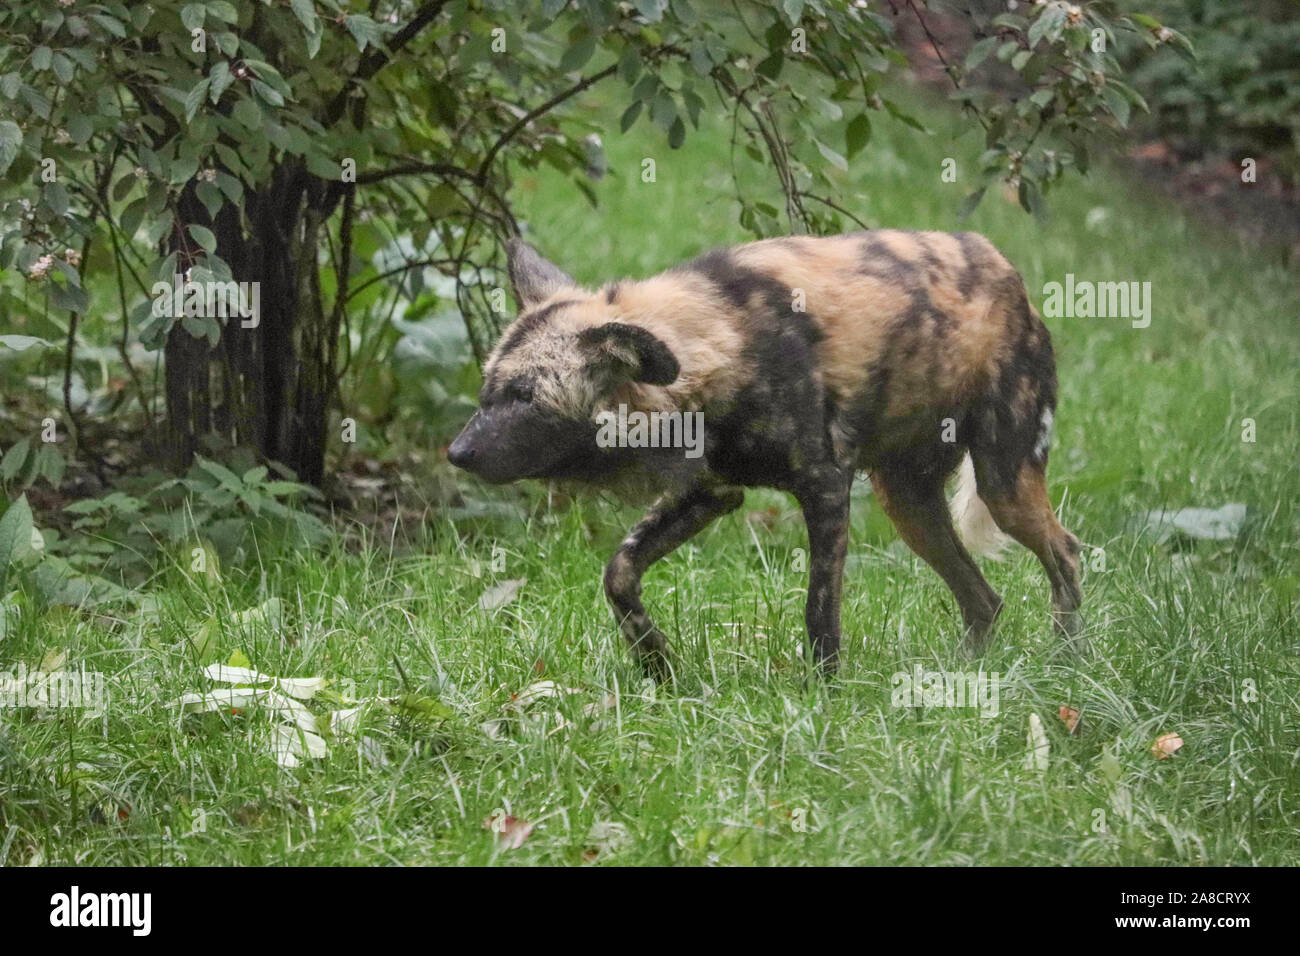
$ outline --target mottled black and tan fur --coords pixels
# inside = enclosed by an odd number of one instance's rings
[[[1051,582],[1054,620],[1065,633],[1080,640],[1079,540],[1056,521],[1044,480],[1057,387],[1050,335],[1026,297],[1021,277],[988,240],[976,234],[875,230],[837,237],[773,239],[713,252],[659,275],[587,291],[521,241],[509,245],[510,270],[522,314],[505,332],[486,365],[480,408],[448,451],[451,462],[496,482],[528,477],[567,479],[660,496],[653,509],[630,533],[606,567],[605,590],[634,653],[656,678],[669,674],[666,640],[641,606],[641,578],[649,566],[742,502],[744,486],[765,486],[791,492],[802,508],[809,534],[810,574],[805,620],[814,656],[831,671],[839,653],[841,588],[849,524],[850,486],[856,471],[868,471],[878,499],[909,546],[938,572],[955,595],[965,623],[964,649],[981,652],[1002,604],[959,539],[943,491],[945,480],[962,465],[955,511],[967,542],[981,551],[1007,534],[1037,554]],[[693,461],[674,448],[600,448],[595,416],[622,403],[635,410],[702,412],[705,453]]]

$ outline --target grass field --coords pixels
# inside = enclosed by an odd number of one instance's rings
[[[1039,307],[1043,284],[1065,278],[1151,281],[1154,319],[1142,330],[1123,319],[1050,319],[1062,382],[1050,483],[1064,522],[1086,542],[1085,609],[1096,656],[1082,662],[1062,654],[1048,624],[1046,577],[1025,550],[985,570],[1007,604],[984,670],[1001,678],[997,709],[892,706],[893,674],[974,668],[955,654],[960,628],[954,601],[937,576],[905,550],[863,486],[856,500],[844,605],[844,668],[830,692],[808,680],[802,656],[805,534],[792,500],[764,491],[648,573],[644,598],[678,651],[679,684],[657,694],[639,679],[603,600],[600,568],[637,514],[599,499],[548,509],[543,492],[507,493],[488,515],[431,509],[422,539],[315,550],[270,535],[217,582],[194,580],[183,565],[159,571],[146,610],[23,614],[5,638],[3,661],[35,664],[53,647],[106,676],[111,699],[102,716],[34,709],[0,713],[0,847],[3,863],[156,864],[612,863],[909,864],[1300,864],[1300,664],[1296,656],[1300,561],[1297,283],[1266,250],[1245,247],[1099,170],[1051,194],[1053,219],[1044,227],[993,190],[968,224],[955,219],[981,144],[944,111],[925,109],[930,137],[882,121],[837,198],[875,226],[982,230],[1020,268]],[[523,176],[515,198],[540,247],[585,282],[655,272],[714,245],[738,241],[725,129],[707,130],[673,153],[641,126],[605,136],[613,175],[595,185],[602,207],[594,211],[557,177]],[[192,638],[207,627],[216,661],[238,652],[267,675],[327,678],[353,698],[406,695],[403,715],[378,703],[363,710],[358,726],[329,739],[327,756],[280,768],[266,747],[266,717],[253,707],[182,717],[173,700],[207,688]],[[1246,523],[1235,540],[1162,539],[1142,529],[1148,510],[1245,503]],[[1029,715],[1038,715],[1048,742],[1047,769],[1027,764]],[[235,615],[272,597],[283,601],[283,621],[238,623]],[[477,606],[486,589],[520,578],[527,582],[497,610]],[[1185,742],[1171,759],[1155,759],[1151,745],[1168,732]],[[530,701],[542,679],[575,691]],[[657,159],[657,183],[639,181],[642,156]],[[768,188],[756,166],[740,167],[748,189]],[[941,183],[940,162],[957,158],[959,182]],[[1082,712],[1077,734],[1057,716],[1062,705]],[[320,696],[306,705],[319,715],[336,706]],[[1255,441],[1243,441],[1243,419],[1254,420]],[[501,838],[484,821],[510,819]]]

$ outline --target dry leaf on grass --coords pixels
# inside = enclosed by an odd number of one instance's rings
[[[1072,735],[1079,732],[1081,715],[1079,710],[1063,705],[1059,708],[1058,716],[1065,725]]]
[[[545,680],[533,683],[519,693],[511,695],[510,701],[505,705],[506,709],[520,710],[542,699],[561,697],[567,694],[581,693],[578,689],[565,687],[553,681]]]
[[[1026,760],[1026,765],[1030,770],[1047,771],[1049,763],[1050,745],[1039,716],[1032,712],[1029,716],[1029,729],[1027,737],[1027,743],[1029,750]]]
[[[1158,737],[1154,742],[1151,748],[1151,753],[1158,759],[1168,759],[1182,747],[1185,743],[1177,733],[1166,733]]]
[[[517,594],[526,582],[527,578],[519,578],[504,581],[485,590],[478,599],[477,605],[480,609],[490,611],[506,606],[514,600]]]
[[[483,824],[484,828],[495,832],[499,849],[518,849],[529,837],[533,829],[533,824],[519,819],[511,815],[502,816],[495,814],[484,819]]]
[[[596,821],[592,826],[588,834],[586,847],[582,857],[589,863],[616,854],[628,841],[629,837],[626,827],[620,823],[609,821]]]

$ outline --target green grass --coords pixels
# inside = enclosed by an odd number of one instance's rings
[[[647,575],[645,601],[678,650],[681,678],[674,693],[652,693],[631,664],[600,593],[600,568],[636,514],[599,499],[550,508],[540,490],[501,499],[511,506],[495,518],[432,510],[420,541],[369,541],[316,554],[270,536],[208,586],[173,566],[153,582],[154,613],[27,612],[10,628],[0,661],[36,663],[52,646],[107,676],[113,699],[102,718],[35,709],[0,711],[0,844],[5,862],[125,864],[583,863],[594,825],[619,824],[626,837],[593,855],[608,863],[957,864],[1300,864],[1297,628],[1297,314],[1296,283],[1266,250],[1244,247],[1102,171],[1052,193],[1053,220],[1044,228],[994,191],[967,225],[954,213],[971,184],[939,181],[945,155],[970,172],[981,145],[947,114],[927,109],[928,138],[883,121],[836,197],[875,225],[984,231],[1021,270],[1036,301],[1044,283],[1065,277],[1151,280],[1156,310],[1148,330],[1114,319],[1052,320],[1062,387],[1050,481],[1064,520],[1106,563],[1085,577],[1085,607],[1097,656],[1084,664],[1062,655],[1048,624],[1046,578],[1026,551],[985,570],[1008,604],[984,669],[1002,676],[999,710],[891,707],[891,676],[914,668],[961,670],[957,609],[938,577],[903,549],[866,492],[857,497],[844,607],[844,670],[831,693],[805,678],[801,523],[790,499],[763,491]],[[541,247],[585,282],[655,272],[713,245],[738,241],[724,130],[694,136],[676,153],[641,126],[606,142],[614,175],[597,185],[599,211],[549,174],[521,178],[516,197]],[[205,684],[189,638],[215,616],[219,660],[238,649],[267,674],[354,681],[358,696],[416,693],[440,698],[451,710],[446,719],[393,719],[375,707],[358,737],[332,741],[328,757],[280,769],[261,743],[265,720],[254,712],[180,717],[170,701]],[[1251,515],[1238,541],[1156,543],[1134,517],[1152,508],[1217,505],[1244,501]],[[491,736],[480,725],[501,715],[511,696],[546,678],[578,692],[530,705],[527,719]],[[483,821],[499,810],[535,825],[521,848],[501,851]],[[236,626],[231,615],[272,596],[285,602],[284,627]],[[1026,767],[1029,714],[1039,714],[1051,745],[1047,770]],[[527,577],[515,601],[491,613],[475,606],[487,586]],[[1150,744],[1169,731],[1186,741],[1173,759],[1155,760]],[[1056,715],[1062,704],[1082,711],[1081,733],[1070,736]],[[657,183],[640,182],[639,160],[658,161]],[[766,188],[760,169],[740,167],[748,188]],[[1257,441],[1242,442],[1242,418],[1256,420]]]

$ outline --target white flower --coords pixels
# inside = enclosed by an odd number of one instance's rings
[[[28,278],[32,280],[44,279],[53,263],[53,256],[48,254],[41,257],[34,262],[28,271]]]

